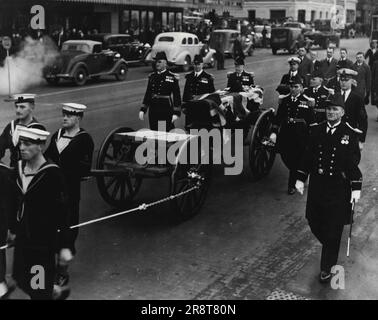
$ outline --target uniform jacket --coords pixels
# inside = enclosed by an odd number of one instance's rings
[[[371,73],[372,81],[372,89],[371,87],[372,93],[372,104],[378,105],[378,59],[374,64],[372,68],[372,75]]]
[[[289,73],[283,75],[281,79],[280,84],[276,89],[276,90],[279,94],[284,95],[290,94],[290,82],[293,78],[297,76],[301,77],[304,82],[303,76],[302,78],[299,73],[298,71],[296,74],[296,76],[292,76],[291,73],[291,71],[287,72]]]
[[[351,190],[361,190],[362,182],[362,174],[358,167],[361,155],[358,144],[358,138],[355,132],[348,124],[341,122],[330,137],[327,133],[327,122],[322,123],[311,127],[308,143],[304,154],[299,164],[298,175],[298,179],[305,182],[308,176],[310,176],[306,214],[307,219],[312,220],[320,219],[329,223],[342,224],[348,224],[350,220],[350,198]]]
[[[340,93],[341,89],[339,80],[339,76],[336,75],[330,79],[329,80],[326,85],[326,88],[334,90],[335,93]]]
[[[68,217],[66,203],[66,196],[62,172],[58,166],[50,162],[46,162],[39,170],[33,178],[25,193],[22,187],[21,172],[23,171],[24,165],[21,160],[14,172],[14,176],[17,186],[17,211],[10,221],[10,229],[16,233],[16,246],[19,245],[33,248],[42,248],[52,250],[57,250],[70,246],[67,241],[68,221]]]
[[[314,123],[314,111],[308,104],[308,99],[309,98],[302,94],[293,100],[292,95],[288,95],[282,99],[278,107],[276,115],[273,121],[273,126],[272,131],[278,133],[277,144],[277,148],[286,166],[291,170],[296,168],[296,164],[305,147],[308,134],[308,129],[310,124]]]
[[[367,65],[364,61],[360,67],[356,62],[354,68],[358,73],[357,77],[356,75],[357,86],[354,91],[358,94],[363,98],[370,95],[371,89],[371,71],[368,65]]]
[[[328,62],[327,58],[320,61],[320,65],[319,67],[324,76],[325,79],[329,79],[335,77],[337,73],[337,66],[338,60],[337,60],[334,58],[332,58],[331,62]]]
[[[186,102],[192,100],[194,96],[209,93],[215,92],[214,83],[214,77],[203,70],[197,78],[194,71],[190,73],[186,74],[186,81],[184,89],[183,97],[183,101]]]
[[[4,129],[0,137],[0,160],[4,157],[6,150],[9,149],[10,151],[10,165],[13,167],[20,158],[18,148],[12,140],[15,129],[19,122],[17,119],[10,122]],[[38,122],[38,120],[33,117],[31,123],[26,126],[29,128],[34,128],[44,130],[46,130],[44,126]]]
[[[230,89],[230,92],[240,92],[244,91],[242,86],[249,86],[254,85],[254,77],[253,73],[249,73],[244,70],[239,76],[236,72],[231,72],[227,74],[228,79],[227,83],[227,87],[231,88]]]
[[[356,93],[352,91],[345,102],[345,113],[344,120],[350,124],[354,128],[362,131],[359,137],[360,142],[365,142],[368,127],[367,116],[366,110],[363,98]]]
[[[317,89],[313,88],[306,88],[304,91],[304,95],[311,98],[315,99],[315,105],[314,109],[315,115],[315,120],[318,124],[319,123],[323,121],[326,120],[325,115],[325,103],[328,98],[330,95],[330,91],[323,86],[321,86]]]
[[[368,64],[371,69],[372,69],[373,66],[375,61],[378,61],[378,49],[377,49],[374,54],[371,48],[370,48],[366,51],[365,55],[365,59],[368,59]]]
[[[338,66],[338,68],[343,69],[341,68],[346,68],[354,70],[354,64],[351,60],[347,59],[343,60],[340,59],[337,64]]]
[[[59,154],[57,146],[57,143],[60,137],[64,136],[65,130],[61,129],[55,132],[45,153],[45,157],[49,159],[60,167],[62,171],[67,187],[67,192],[71,199],[76,200],[80,200],[80,182],[82,178],[88,176],[90,172],[92,160],[94,145],[92,138],[82,127],[79,132],[72,139],[66,148]]]
[[[179,116],[181,112],[180,109],[181,102],[180,89],[177,75],[167,70],[160,74],[156,72],[150,74],[148,79],[148,83],[145,95],[143,101],[144,106],[141,109],[141,111],[146,112],[148,108],[154,109],[154,111],[169,111]]]

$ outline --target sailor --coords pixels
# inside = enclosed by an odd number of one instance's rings
[[[56,271],[56,253],[58,253],[59,260],[67,262],[73,258],[67,240],[68,222],[65,201],[65,190],[62,172],[58,166],[46,160],[43,155],[42,151],[46,142],[49,132],[33,128],[20,127],[18,131],[20,155],[22,160],[18,162],[15,177],[17,185],[17,211],[10,221],[10,232],[15,235],[15,244],[13,268],[13,277],[16,281],[18,286],[33,299],[52,299],[54,278]],[[42,278],[38,280],[38,273]]]
[[[297,57],[289,57],[288,61],[290,68],[288,73],[283,75],[281,79],[280,84],[277,88],[276,91],[281,95],[285,95],[290,94],[291,90],[290,91],[290,86],[291,80],[297,77],[301,77],[304,84],[304,79],[299,75],[298,71],[301,60]]]
[[[80,126],[86,109],[86,105],[75,103],[62,103],[62,110],[63,117],[62,128],[53,134],[49,145],[44,155],[48,159],[52,161],[61,168],[67,188],[67,204],[69,219],[69,225],[72,226],[79,224],[79,216],[80,190],[81,180],[89,175],[94,147],[93,139],[87,131]],[[58,261],[58,272],[55,281],[54,289],[59,292],[58,296],[64,292],[64,295],[68,295],[69,291],[68,284],[69,280],[69,276],[67,271],[68,267],[64,261]],[[69,248],[74,256],[76,253],[75,243],[78,235],[78,229],[76,228],[68,232],[69,240]]]
[[[227,75],[228,80],[227,83],[227,88],[228,86],[230,92],[242,92],[254,85],[254,73],[252,72],[248,72],[244,70],[245,63],[243,58],[241,57],[236,57],[234,62],[235,66],[235,71],[233,72],[229,72]]]
[[[315,70],[312,74],[310,78],[310,86],[304,90],[304,94],[308,97],[312,97],[315,101],[314,109],[315,115],[315,121],[318,123],[322,122],[326,120],[325,113],[325,102],[334,91],[329,89],[323,86],[323,73],[319,70]]]
[[[353,128],[341,120],[344,113],[344,102],[341,96],[337,94],[327,101],[326,114],[327,121],[321,123],[311,127],[309,139],[305,152],[299,162],[296,185],[296,189],[303,195],[305,181],[310,177],[306,209],[306,217],[312,232],[322,245],[319,280],[322,284],[330,281],[332,276],[331,271],[333,266],[337,265],[340,242],[344,226],[351,223],[351,202],[358,202],[361,193],[362,175],[358,167],[361,155],[358,143],[358,136]]]
[[[45,130],[45,127],[37,121],[37,119],[33,117],[33,112],[35,108],[35,94],[16,94],[11,97],[9,101],[13,101],[15,106],[16,119],[11,121],[5,128],[2,133],[0,137],[0,160],[4,157],[6,150],[9,149],[10,151],[10,166],[14,167],[20,158],[19,151],[17,146],[18,142],[18,128],[24,126],[24,127],[42,129],[40,130]]]
[[[312,106],[313,100],[303,94],[303,79],[299,76],[292,79],[290,83],[290,87],[291,93],[282,98],[277,110],[276,115],[273,121],[273,132],[269,138],[273,143],[277,143],[277,149],[284,163],[289,170],[288,191],[289,196],[295,193],[296,172],[298,168],[298,162],[304,151],[306,144],[310,125],[314,123],[314,114]]]
[[[181,100],[179,84],[179,76],[167,70],[167,57],[165,52],[158,52],[155,57],[156,63],[156,72],[150,74],[146,91],[143,101],[143,105],[140,110],[139,114],[139,118],[142,122],[144,119],[144,114],[149,110],[149,119],[150,129],[153,130],[164,129],[168,131],[174,128],[174,123],[179,117],[181,113],[180,107],[181,103]],[[158,127],[159,122],[162,122],[160,128]]]

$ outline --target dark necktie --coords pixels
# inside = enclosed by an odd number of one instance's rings
[[[346,93],[344,90],[342,93],[343,100],[345,103],[346,97]]]

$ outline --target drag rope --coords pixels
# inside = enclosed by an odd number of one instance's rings
[[[69,227],[71,230],[92,224],[97,223],[101,221],[112,219],[112,218],[127,214],[138,211],[144,211],[151,207],[170,201],[189,193],[199,188],[199,184],[194,186],[186,190],[181,192],[161,199],[147,204],[145,203],[142,204],[137,207],[124,211],[114,214],[95,219],[75,225]],[[0,251],[11,247],[8,244],[0,247]],[[60,230],[57,231],[60,232]]]

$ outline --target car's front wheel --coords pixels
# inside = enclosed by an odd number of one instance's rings
[[[117,69],[116,73],[115,75],[117,80],[120,81],[124,81],[126,79],[127,73],[128,70],[126,65],[125,64],[121,64]]]
[[[75,71],[74,76],[74,81],[76,85],[81,86],[85,84],[87,80],[87,72],[85,68],[81,67],[80,67]]]

